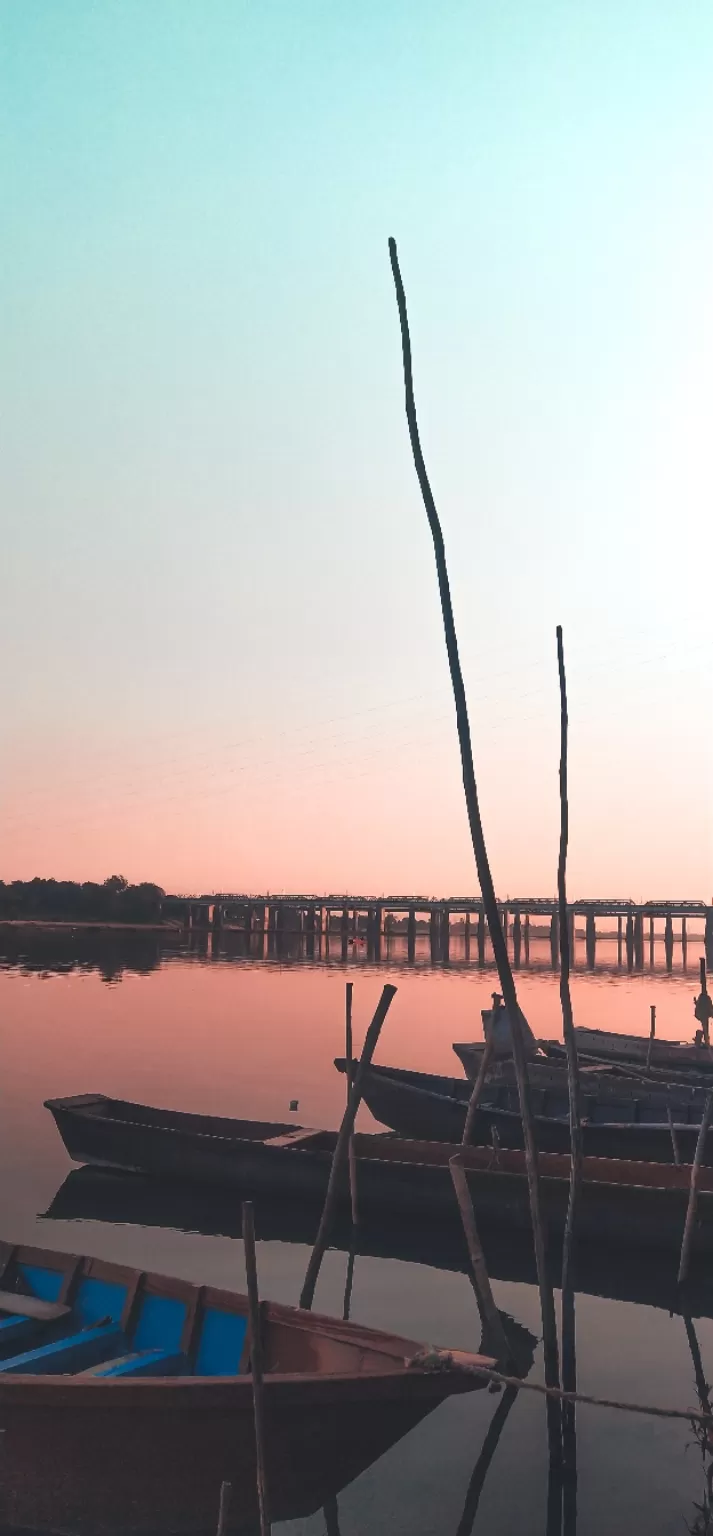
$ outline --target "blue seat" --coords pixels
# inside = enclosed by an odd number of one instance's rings
[[[88,1328],[53,1341],[25,1352],[0,1361],[0,1374],[74,1374],[103,1360],[110,1359],[126,1351],[126,1339],[121,1329],[113,1321],[100,1326]]]
[[[188,1369],[185,1354],[158,1349],[147,1349],[105,1361],[79,1373],[83,1376],[102,1378],[112,1378],[130,1375],[135,1376],[173,1376],[183,1374]]]

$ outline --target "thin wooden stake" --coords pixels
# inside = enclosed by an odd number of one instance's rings
[[[492,1292],[485,1259],[477,1228],[475,1216],[462,1156],[456,1155],[449,1160],[450,1172],[459,1208],[471,1266],[476,1295],[488,1341],[487,1347],[492,1349],[498,1361],[512,1360],[512,1354],[503,1323]]]
[[[669,1105],[667,1112],[668,1121],[672,1144],[674,1163],[677,1167],[681,1165],[681,1160],[678,1140],[674,1126],[671,1109]]]
[[[265,1448],[264,1390],[262,1348],[261,1319],[258,1286],[253,1213],[252,1203],[245,1201],[242,1206],[242,1224],[248,1293],[251,1346],[250,1352],[256,1450],[256,1462],[260,1536],[269,1536],[270,1530]]]
[[[650,1005],[650,1033],[646,1061],[646,1070],[650,1070],[653,1047],[655,1038],[656,1020],[656,1005]]]
[[[480,1101],[490,1066],[495,1044],[492,1033],[486,1040],[476,1080],[469,1101],[462,1140],[462,1145],[467,1146],[471,1144],[475,1121]]]
[[[340,1174],[362,1095],[364,1079],[370,1065],[384,1020],[397,989],[392,985],[386,984],[383,989],[381,998],[368,1029],[350,1092],[347,1106],[336,1142],[324,1205],[317,1235],[306,1273],[299,1304],[302,1309],[311,1309],[322,1259],[327,1245],[333,1212],[338,1193]]]
[[[353,982],[349,981],[346,984],[346,1012],[345,1031],[347,1094],[347,1106],[349,1101],[354,1075],[352,1021]],[[349,1166],[352,1226],[356,1228],[358,1224],[357,1180],[357,1165],[353,1131],[349,1138],[348,1154]]]
[[[688,1204],[681,1250],[678,1278],[679,1285],[684,1283],[687,1278],[690,1262],[690,1254],[698,1197],[698,1187],[700,1172],[713,1106],[713,1089],[707,1094],[693,1162],[691,1169],[691,1174]]]
[[[221,1484],[219,1504],[219,1510],[216,1536],[226,1536],[229,1509],[232,1492],[232,1487],[231,1483],[224,1480]]]
[[[560,801],[561,814],[558,871],[558,896],[560,951],[560,994],[563,1022],[563,1034],[567,1060],[570,1131],[570,1183],[562,1252],[562,1380],[565,1391],[576,1392],[576,1364],[573,1265],[572,1253],[578,1195],[581,1180],[582,1146],[578,1057],[570,988],[570,937],[567,912],[566,872],[569,829],[568,784],[568,706],[562,628],[557,626],[556,635],[561,708]],[[564,1411],[571,1416],[575,1412],[571,1406]]]
[[[542,1316],[544,1358],[546,1381],[553,1386],[559,1381],[559,1360],[553,1291],[547,1273],[545,1231],[541,1210],[538,1165],[520,1010],[496,898],[480,812],[465,691],[460,662],[442,530],[428,478],[420,442],[414,394],[411,347],[405,292],[400,272],[396,242],[390,238],[389,249],[401,330],[406,415],[414,463],[433,541],[445,639],[454,698],[464,791],[477,872],[503,998],[509,1015],[521,1111],[536,1264]]]

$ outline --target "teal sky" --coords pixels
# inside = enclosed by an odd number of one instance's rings
[[[115,870],[181,888],[473,889],[430,541],[408,450],[387,236],[396,235],[409,302],[422,438],[446,537],[496,881],[503,893],[552,890],[556,871],[557,717],[554,625],[564,624],[572,709],[572,886],[582,894],[707,895],[713,891],[711,704],[711,421],[713,357],[713,8],[686,0],[323,3],[222,0],[6,0],[0,7],[2,494],[0,729],[3,743],[2,874],[101,877]]]

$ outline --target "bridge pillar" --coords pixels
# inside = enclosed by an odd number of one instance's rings
[[[410,907],[408,913],[407,936],[407,941],[408,959],[412,962],[415,958],[416,932],[416,911],[415,907]]]
[[[643,944],[644,940],[643,927],[643,912],[636,912],[634,919],[634,961],[637,968],[643,967]]]
[[[630,970],[633,967],[634,961],[635,937],[634,924],[634,916],[630,911],[626,918],[626,949],[627,965]]]
[[[501,908],[501,919],[504,939],[507,946],[509,932],[509,911],[507,906],[504,904]]]
[[[450,958],[450,912],[448,907],[444,906],[441,911],[441,959],[447,963]]]
[[[271,935],[275,933],[277,926],[277,908],[273,905],[268,905],[268,931]]]
[[[623,919],[620,913],[617,918],[617,960],[619,965],[621,965],[622,957],[623,923]]]
[[[706,963],[709,968],[713,968],[713,905],[706,910],[705,919],[705,927],[704,942]]]
[[[570,956],[572,960],[574,959],[576,944],[576,916],[574,908],[568,908],[567,918],[570,950]]]
[[[551,959],[553,968],[557,968],[559,964],[559,915],[557,910],[553,910],[551,915],[550,934]]]
[[[341,922],[340,924],[342,936],[348,936],[349,926],[349,909],[345,906],[341,912]]]
[[[681,920],[681,941],[684,959],[684,963],[687,947],[687,920],[685,914]]]
[[[673,925],[671,913],[667,913],[665,923],[665,937],[664,935],[666,964],[668,970],[672,970],[673,954]]]
[[[374,959],[381,959],[381,942],[383,926],[383,908],[381,904],[377,904],[373,910],[373,939]]]
[[[586,918],[586,950],[587,966],[592,969],[595,965],[596,945],[596,920],[594,912],[588,912]]]
[[[649,916],[649,962],[652,968],[654,964],[655,940],[655,922],[653,916]]]
[[[478,912],[477,921],[477,941],[478,963],[482,967],[485,961],[485,921],[484,912],[482,909]]]
[[[530,914],[526,912],[524,919],[523,933],[525,962],[527,966],[529,964],[530,952]]]
[[[471,915],[469,911],[465,913],[464,930],[464,953],[466,962],[470,960]]]
[[[521,953],[522,931],[521,915],[519,909],[515,909],[513,923],[513,952],[514,966],[519,969],[521,961]]]

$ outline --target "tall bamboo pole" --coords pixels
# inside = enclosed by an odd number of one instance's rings
[[[353,982],[347,980],[346,987],[346,1006],[345,1029],[347,1096],[348,1105],[354,1075],[352,1016],[353,992]],[[354,1136],[353,1131],[349,1139],[348,1153],[352,1223],[355,1228],[358,1224],[357,1180],[357,1169]]]
[[[568,785],[568,705],[562,627],[557,625],[556,635],[560,694],[561,736],[560,765],[560,842],[558,868],[558,892],[560,951],[560,994],[563,1022],[563,1032],[567,1061],[571,1151],[569,1196],[563,1241],[562,1264],[562,1381],[565,1391],[576,1392],[576,1361],[573,1272],[572,1250],[578,1192],[581,1180],[582,1146],[578,1060],[570,988],[570,940],[567,910],[566,874],[569,828]],[[565,1405],[564,1415],[574,1416],[574,1405]],[[574,1437],[570,1434],[565,1437],[570,1444],[574,1444]]]
[[[253,1212],[252,1202],[244,1201],[242,1207],[242,1223],[249,1307],[249,1319],[251,1335],[251,1364],[256,1452],[256,1469],[260,1536],[270,1536],[271,1527],[269,1514],[268,1491],[266,1467],[266,1444],[261,1321],[258,1287]]]
[[[413,458],[433,542],[446,646],[454,699],[465,799],[476,866],[504,1003],[508,1010],[521,1110],[536,1263],[541,1306],[546,1383],[553,1386],[560,1380],[554,1299],[546,1267],[545,1230],[541,1210],[538,1167],[524,1045],[520,1025],[520,1009],[497,904],[479,806],[466,697],[458,647],[442,529],[429,482],[419,436],[413,382],[411,346],[405,293],[399,266],[396,242],[393,238],[388,242],[400,322],[405,392],[405,407]]]
[[[706,1096],[691,1172],[689,1196],[682,1243],[678,1276],[678,1284],[682,1285],[687,1280],[690,1261],[690,1252],[694,1229],[698,1197],[698,1188],[700,1169],[705,1152],[706,1142],[713,1110],[713,1089]]]
[[[388,984],[383,987],[382,995],[368,1029],[350,1092],[347,1106],[336,1142],[324,1204],[317,1235],[306,1273],[299,1304],[301,1308],[307,1309],[311,1308],[322,1259],[327,1245],[332,1217],[338,1194],[340,1174],[362,1095],[364,1078],[370,1065],[384,1020],[397,989],[392,985]]]

